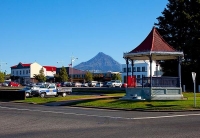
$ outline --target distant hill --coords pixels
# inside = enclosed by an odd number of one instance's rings
[[[83,62],[73,67],[80,70],[86,70],[98,72],[116,71],[121,71],[121,64],[116,61],[111,57],[107,55],[102,52],[99,52],[96,56],[89,60],[85,62]]]

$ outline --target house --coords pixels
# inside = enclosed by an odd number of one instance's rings
[[[54,74],[56,74],[56,67],[52,66],[43,66],[35,62],[33,63],[20,63],[22,62],[18,63],[17,65],[11,66],[11,79],[19,82],[20,83],[25,83],[36,82],[35,77],[34,79],[34,74],[39,74],[40,71],[43,67],[44,73],[44,74],[47,78],[47,79],[51,77],[54,77]]]
[[[136,60],[134,61],[133,74],[136,78],[138,82],[139,83],[143,76],[144,77],[150,77],[150,64],[149,60]],[[127,76],[127,70],[128,70],[128,76],[131,76],[132,74],[132,69],[131,64],[128,64],[128,69],[127,69],[127,65],[126,64],[122,64],[122,73],[121,71],[122,78],[122,82],[125,83],[126,83],[127,79],[126,80]],[[159,64],[156,63],[156,61],[152,61],[152,71],[153,77],[161,77],[163,73],[161,68]]]

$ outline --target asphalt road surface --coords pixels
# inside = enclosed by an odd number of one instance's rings
[[[187,137],[196,138],[200,138],[200,112],[145,112],[113,110],[95,109],[79,108],[63,106],[48,106],[28,104],[7,102],[0,102],[0,138],[103,138],[170,138],[189,138]]]

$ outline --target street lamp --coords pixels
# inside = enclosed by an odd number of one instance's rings
[[[72,70],[71,75],[71,81],[73,84],[73,62],[79,58],[76,57],[71,57],[71,66]]]

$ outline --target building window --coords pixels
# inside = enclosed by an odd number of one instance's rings
[[[137,67],[137,72],[140,72],[140,67]]]
[[[23,69],[23,74],[25,74],[24,71]]]
[[[20,76],[21,74],[21,69],[20,71]]]
[[[142,67],[142,72],[145,72],[145,67]]]
[[[26,74],[28,74],[28,70],[26,70]]]
[[[13,74],[14,76],[14,72],[13,70]]]
[[[18,71],[16,71],[16,75],[18,75]]]
[[[128,68],[128,72],[131,72],[131,68]]]
[[[140,75],[137,75],[138,80],[140,77]]]
[[[123,68],[123,72],[126,72],[126,68]]]
[[[133,67],[133,72],[136,72],[136,67]]]
[[[30,69],[29,72],[30,74]]]

